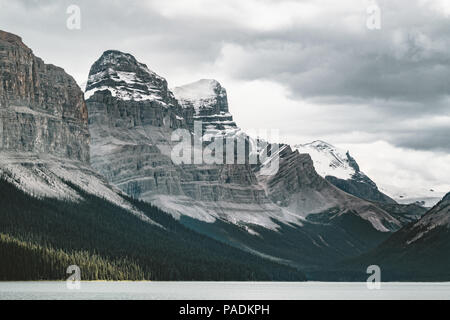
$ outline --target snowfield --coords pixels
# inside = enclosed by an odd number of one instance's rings
[[[318,174],[322,176],[322,177],[331,176],[346,180],[351,179],[356,172],[349,162],[345,151],[322,141],[316,141],[306,144],[295,145],[292,149],[300,151],[298,153],[305,153],[310,155],[314,163],[314,166]]]

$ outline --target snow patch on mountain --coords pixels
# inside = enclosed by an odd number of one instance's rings
[[[105,52],[95,65],[95,72],[90,74],[86,86],[85,97],[86,101],[98,91],[108,90],[112,96],[122,100],[145,101],[156,101],[163,105],[166,105],[165,99],[162,92],[167,90],[167,84],[165,79],[149,69],[146,65],[138,62],[132,55],[117,51],[112,50]],[[173,94],[169,92],[167,93],[174,99]]]
[[[158,101],[164,105],[165,103],[159,93],[159,89],[151,84],[146,82],[140,78],[133,72],[125,72],[117,71],[110,68],[106,70],[90,76],[88,82],[90,87],[94,86],[105,79],[111,80],[115,82],[115,86],[103,86],[95,87],[85,92],[85,100],[89,99],[95,92],[105,90],[110,91],[112,96],[122,100],[145,101],[143,100]],[[137,84],[144,87],[143,89],[132,87]]]
[[[323,177],[332,176],[342,179],[347,180],[352,178],[356,171],[349,160],[347,153],[343,150],[335,147],[328,143],[321,141],[315,141],[311,143],[295,145],[292,149],[297,150],[301,153],[309,154],[313,161],[317,173]]]
[[[134,56],[130,54],[122,52],[115,50],[110,50],[105,52],[99,64],[101,66],[107,67],[111,65],[119,66],[125,64],[138,66],[139,68],[143,70],[153,78],[157,78],[162,81],[166,80],[153,71],[149,69],[146,65],[137,61]]]
[[[143,101],[148,100],[153,101],[157,101],[164,105],[166,104],[160,99],[162,99],[159,95],[155,94],[147,94],[146,91],[138,89],[129,90],[127,87],[123,86],[112,87],[104,86],[94,88],[85,92],[85,98],[86,100],[93,96],[95,92],[99,91],[108,90],[112,96],[125,101],[131,100],[136,101]]]
[[[312,157],[305,153],[301,153],[287,145],[282,145],[277,152],[267,159],[267,162],[262,164],[260,168],[265,168],[269,162],[277,161],[279,164],[279,169],[274,175],[264,176],[258,175],[258,179],[273,202],[291,212],[295,212],[299,216],[306,218],[312,215],[324,213],[330,210],[334,211],[334,217],[339,216],[353,212],[361,218],[368,221],[377,230],[383,232],[388,232],[397,230],[401,227],[401,223],[385,211],[376,206],[371,203],[344,192],[327,181],[315,172]]]
[[[149,223],[156,224],[130,203],[124,199],[120,190],[110,185],[98,174],[93,171],[90,167],[83,165],[79,162],[62,159],[46,155],[37,155],[33,153],[22,153],[2,152],[0,155],[0,177],[4,179],[15,186],[19,189],[35,197],[42,198],[51,198],[68,201],[77,202],[82,201],[83,197],[69,184],[72,184],[85,192],[96,196],[114,204],[134,214],[144,221]]]
[[[251,229],[251,225],[256,225],[271,230],[277,231],[280,227],[280,223],[286,224],[299,227],[303,226],[304,217],[277,206],[269,202],[260,204],[254,203],[238,203],[230,201],[216,201],[212,202],[206,201],[195,201],[191,198],[185,196],[159,195],[154,197],[150,202],[154,205],[171,214],[174,218],[179,219],[183,216],[187,216],[197,220],[209,223],[213,223],[217,220],[223,220],[245,228],[247,232],[257,235]]]

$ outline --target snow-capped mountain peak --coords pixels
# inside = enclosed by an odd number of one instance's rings
[[[61,68],[45,62],[34,55],[19,37],[0,30],[0,63],[2,67],[0,78],[0,157],[0,180],[5,181],[23,191],[38,198],[52,198],[75,202],[82,201],[85,193],[97,196],[137,215],[145,221],[150,220],[131,204],[120,190],[113,187],[90,167],[90,136],[88,124],[88,110],[81,90],[76,84],[74,79]],[[16,70],[24,70],[23,74]],[[30,76],[23,76],[26,72]]]
[[[380,191],[375,183],[365,174],[361,171],[359,166],[354,158],[350,155],[349,151],[345,151],[321,140],[318,140],[307,144],[296,145],[293,149],[301,153],[309,154],[313,161],[315,169],[317,173],[336,186],[346,192],[366,200],[390,203],[395,203],[395,201],[385,194]]]
[[[294,146],[294,149],[299,151],[299,153],[304,153],[309,154],[313,160],[316,171],[323,177],[332,176],[345,180],[350,179],[359,171],[359,168],[354,160],[350,157],[349,153],[330,144],[320,140],[319,140],[306,144],[301,144]]]
[[[95,62],[90,71],[85,93],[85,99],[87,100],[98,91],[108,90],[112,96],[122,100],[144,101],[145,100],[156,101],[165,106],[168,100],[175,100],[172,93],[168,89],[166,80],[152,71],[144,64],[137,61],[132,55],[115,50],[108,50]]]

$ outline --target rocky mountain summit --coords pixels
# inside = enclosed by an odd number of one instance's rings
[[[173,93],[183,107],[188,108],[193,107],[195,111],[194,120],[197,121],[202,121],[204,130],[211,132],[217,131],[234,132],[237,128],[232,116],[229,112],[227,94],[226,89],[222,87],[218,81],[209,79],[204,79],[179,87],[173,88]]]
[[[89,163],[89,145],[88,116],[83,94],[73,78],[65,73],[63,69],[53,65],[45,64],[41,59],[34,56],[31,50],[22,41],[20,37],[0,30],[0,149],[4,151],[23,152],[30,152],[57,156]]]
[[[90,72],[86,94],[90,117],[90,129],[92,136],[92,163],[95,168],[123,191],[134,197],[153,202],[177,216],[186,215],[208,221],[221,217],[228,221],[259,224],[272,227],[276,225],[271,219],[294,223],[310,213],[326,210],[343,202],[327,200],[324,196],[308,198],[308,205],[292,207],[292,212],[285,209],[285,200],[279,200],[280,195],[269,186],[265,184],[258,168],[253,168],[249,165],[199,164],[175,165],[171,158],[171,151],[176,143],[171,140],[172,132],[179,126],[168,125],[163,116],[175,115],[180,116],[180,104],[183,110],[195,109],[195,117],[206,117],[222,113],[229,114],[226,90],[215,80],[202,80],[176,89],[175,97],[180,98],[180,103],[173,99],[173,95],[167,88],[167,82],[128,54],[115,51],[107,51],[94,64]],[[290,174],[283,176],[282,181],[297,179],[303,184],[308,175],[314,178],[309,185],[312,194],[320,194],[321,185],[334,190],[335,198],[347,198],[347,195],[332,187],[329,183],[319,176],[312,165],[298,174]],[[132,92],[137,81],[140,89],[152,87],[154,97],[148,92],[144,92],[147,98],[135,100],[123,94],[116,94],[117,91]],[[386,224],[377,220],[375,215],[372,220],[376,228],[386,232],[400,223],[389,216]],[[122,70],[132,70],[137,74],[145,74],[147,78],[128,74],[128,78],[139,79],[130,82],[129,89],[126,81],[117,79]],[[298,156],[291,162],[283,162],[279,172],[283,172],[283,164],[288,168],[304,166]],[[223,124],[216,123],[212,126],[214,130],[221,132],[226,131]],[[289,190],[283,196],[290,197],[301,190]],[[164,84],[156,89],[155,83]],[[382,216],[388,214],[379,209]],[[180,124],[190,128],[191,124]],[[310,159],[308,155],[302,155],[306,159]],[[233,122],[232,128],[237,128]]]
[[[315,164],[309,154],[301,153],[297,150],[293,150],[290,146],[284,145],[276,156],[279,157],[280,168],[274,176],[259,177],[261,184],[263,184],[271,200],[275,203],[301,216],[314,219],[314,215],[333,212],[329,217],[331,220],[341,215],[352,212],[365,220],[370,222],[375,229],[384,232],[394,231],[401,227],[402,223],[384,210],[373,204],[344,192],[321,177],[315,170]]]
[[[103,53],[103,55],[92,65],[86,87],[85,96],[87,101],[98,92],[108,92],[108,95],[118,101],[124,101],[133,106],[128,106],[128,112],[132,112],[131,109],[135,112],[132,119],[137,125],[141,121],[152,121],[151,125],[173,128],[192,126],[194,112],[193,108],[186,108],[181,107],[168,87],[167,81],[152,71],[144,64],[138,62],[132,55],[118,51],[110,50]],[[119,110],[124,107],[121,105],[114,106]]]
[[[422,271],[428,261],[442,262],[443,268],[433,266],[432,271],[445,279],[448,268],[450,194],[422,217],[424,209],[413,205],[400,206],[379,192],[375,183],[364,174],[351,156],[321,141],[293,147],[285,144],[274,144],[246,135],[235,123],[229,109],[226,90],[215,80],[202,80],[170,91],[167,81],[129,54],[114,50],[106,51],[92,66],[86,86],[85,98],[73,79],[60,68],[43,62],[15,35],[0,31],[0,186],[5,193],[2,216],[0,249],[11,253],[11,243],[33,250],[50,245],[70,253],[75,250],[102,255],[103,267],[109,262],[140,279],[144,273],[151,279],[224,279],[304,280],[298,269],[308,270],[308,277],[319,272],[334,280],[327,272],[327,268],[369,252],[369,260],[364,261],[364,273],[367,262],[384,264],[391,270],[406,265]],[[231,138],[234,144],[227,151],[235,162],[238,158],[239,142],[243,142],[245,158],[258,154],[257,162],[226,163],[205,161],[206,156],[220,160],[221,149],[209,150],[208,142],[221,142],[220,137]],[[175,151],[180,145],[189,156],[179,163],[174,160]],[[40,262],[44,256],[28,254],[25,261]],[[202,135],[195,131],[195,120],[203,120]],[[49,260],[46,272],[54,277],[54,260]],[[8,267],[9,276],[17,271],[2,260],[0,268]],[[201,156],[200,162],[193,162],[198,151]],[[59,251],[60,263],[67,263]]]
[[[44,62],[33,54],[32,50],[23,43],[20,37],[0,30],[0,177],[22,190],[35,196],[79,201],[84,197],[77,191],[78,187],[85,192],[100,196],[139,215],[138,211],[122,197],[121,193],[90,167],[90,138],[88,124],[88,113],[83,94],[74,79],[61,68]]]
[[[374,181],[361,171],[359,166],[355,159],[349,153],[339,149],[328,143],[319,140],[311,143],[293,146],[295,149],[302,153],[307,153],[312,157],[316,171],[323,177],[337,187],[346,192],[363,199],[385,203],[397,203],[392,199],[380,191]]]
[[[112,185],[90,166],[90,141],[87,109],[82,92],[73,79],[60,68],[46,64],[32,53],[17,36],[0,31],[0,190],[2,195],[0,199],[0,281],[35,280],[63,280],[68,266],[75,264],[82,269],[83,279],[90,280],[254,280],[304,280],[304,275],[298,270],[254,255],[188,229],[176,221],[169,215],[151,205],[133,199]],[[106,104],[112,113],[108,125],[124,129],[134,124],[137,128],[134,136],[124,136],[122,140],[134,142],[148,133],[142,130],[142,123],[150,123],[162,130],[151,135],[157,142],[169,128],[186,127],[187,120],[176,114],[177,102],[169,92],[163,79],[154,76],[142,65],[139,70],[129,69],[132,65],[123,64],[130,56],[121,56],[115,61],[123,72],[138,72],[136,77],[119,80],[119,85],[127,84],[114,92],[100,76],[89,83],[90,90],[95,90],[95,107],[104,106],[102,98],[114,101],[112,94],[120,96],[120,101],[128,101],[127,108],[122,105]],[[127,151],[145,156],[154,151],[151,146],[144,144]],[[105,64],[99,63],[95,74],[110,73],[106,62],[112,55],[106,55]],[[162,167],[164,162],[150,156],[149,161],[156,167]],[[113,73],[111,78],[125,77],[126,73]],[[163,177],[154,175],[161,186]],[[101,117],[100,109],[91,121]],[[129,171],[131,161],[124,159]],[[183,116],[188,109],[179,107]],[[149,94],[144,98],[142,90]],[[129,116],[119,117],[121,112]]]
[[[202,108],[197,105],[180,105],[171,92],[167,90],[167,82],[159,76],[147,71],[146,67],[127,54],[116,51],[107,51],[94,64],[90,72],[86,95],[89,112],[92,141],[91,154],[92,166],[112,183],[131,196],[154,203],[177,217],[184,215],[210,222],[220,217],[237,222],[251,222],[274,226],[270,217],[280,214],[280,209],[272,205],[265,195],[249,165],[197,164],[175,165],[171,158],[173,149],[177,142],[171,140],[174,130],[182,128],[192,130],[194,123],[194,117],[187,118],[186,114],[194,114],[195,107]],[[126,82],[118,81],[116,75],[124,70],[137,70],[136,74],[145,74],[148,78],[128,75],[130,77],[143,79],[139,85],[140,90],[145,87],[152,87],[154,96],[146,91],[146,98],[134,100],[123,94],[116,94],[117,91],[130,92],[134,90],[136,81],[130,82],[131,88],[126,88]],[[208,107],[211,116],[214,112],[226,112],[228,104],[224,89],[218,89],[220,99],[210,98]],[[118,71],[111,61],[119,61]],[[155,83],[162,84],[159,88]]]
[[[195,230],[259,255],[280,259],[297,261],[290,263],[312,264],[326,257],[335,261],[346,256],[355,255],[377,245],[391,233],[402,227],[402,222],[374,204],[353,196],[339,189],[317,173],[310,156],[283,144],[278,148],[272,148],[264,162],[236,164],[209,163],[174,163],[172,152],[179,142],[173,135],[177,135],[177,129],[188,129],[191,140],[187,145],[196,148],[194,141],[199,138],[192,129],[195,119],[204,121],[203,133],[216,137],[224,136],[245,140],[246,156],[252,152],[259,154],[267,142],[249,137],[236,126],[229,109],[226,91],[216,80],[203,80],[174,89],[174,94],[167,90],[166,82],[127,54],[116,51],[107,51],[94,64],[90,72],[86,95],[89,114],[89,125],[92,138],[91,153],[92,166],[113,184],[132,197],[152,203]],[[129,78],[141,80],[126,81],[119,75],[123,71],[146,74],[149,78],[128,74]],[[136,100],[130,95],[116,92],[132,92],[139,81],[139,96]],[[301,240],[304,254],[297,254],[298,248],[290,244]],[[280,166],[270,175],[265,174],[274,162]],[[187,121],[186,112],[192,112],[191,122]],[[200,152],[204,152],[205,143],[200,143]],[[276,243],[283,244],[284,250],[280,251]],[[121,61],[117,67],[110,61]],[[152,87],[152,95],[145,88]],[[254,237],[260,237],[262,241],[256,241]],[[233,159],[237,151],[234,147]],[[157,87],[155,83],[165,84]],[[319,260],[317,250],[321,251]],[[180,122],[172,121],[183,118]]]

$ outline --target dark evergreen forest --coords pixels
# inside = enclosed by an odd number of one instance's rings
[[[69,265],[78,265],[81,269],[82,280],[128,280],[239,281],[261,280],[296,281],[305,280],[303,273],[295,269],[237,249],[187,228],[166,213],[146,203],[128,199],[133,203],[151,219],[161,226],[157,226],[144,222],[129,212],[105,200],[86,193],[72,185],[83,197],[84,201],[76,202],[35,198],[23,192],[4,180],[0,180],[0,281],[37,280],[63,280],[67,278],[66,270]]]

